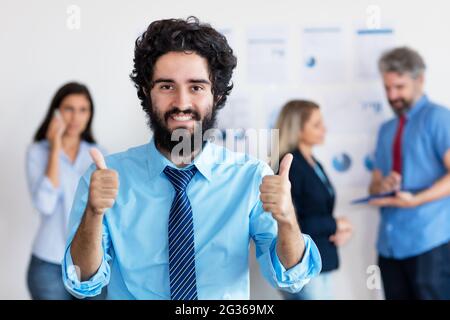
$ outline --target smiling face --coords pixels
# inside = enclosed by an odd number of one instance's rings
[[[185,129],[192,135],[199,129],[202,133],[213,126],[215,121],[215,112],[213,109],[214,101],[207,60],[194,52],[170,52],[160,56],[155,65],[152,80],[152,86],[150,92],[151,106],[150,123],[154,133],[156,144],[169,152],[178,142],[171,141],[172,132],[177,129]]]
[[[388,101],[393,111],[399,116],[404,114],[409,111],[422,94],[423,86],[423,76],[421,76],[414,78],[408,73],[400,74],[396,72],[387,72],[383,74],[383,80]]]
[[[88,98],[83,94],[68,94],[62,101],[59,108],[60,115],[66,126],[66,131],[65,129],[64,135],[74,137],[79,136],[86,130],[89,120],[91,116],[91,106]]]

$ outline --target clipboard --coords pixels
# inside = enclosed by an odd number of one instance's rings
[[[361,198],[355,199],[351,201],[351,204],[362,204],[367,203],[372,200],[387,197],[394,197],[397,191],[391,191],[393,192],[379,193],[381,194],[372,195]],[[405,190],[397,190],[400,191],[405,191],[410,192],[414,194],[418,193],[426,189],[427,188],[419,188],[421,189]]]
[[[381,194],[372,195],[361,198],[355,199],[351,201],[351,204],[362,204],[367,203],[372,200],[387,197],[391,197],[395,196],[396,191],[391,191],[393,192],[379,193]]]

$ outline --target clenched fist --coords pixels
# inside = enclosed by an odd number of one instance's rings
[[[264,210],[272,213],[273,218],[279,223],[292,223],[296,218],[291,196],[291,184],[289,180],[289,171],[293,158],[292,154],[288,153],[281,161],[279,175],[269,175],[264,177],[260,186],[260,191],[261,193],[260,198],[263,203]]]
[[[113,206],[118,193],[119,181],[118,173],[113,170],[107,169],[104,158],[100,151],[95,148],[91,148],[90,154],[97,168],[92,174],[91,177],[89,190],[88,207],[96,214],[102,215],[106,209],[110,208]]]

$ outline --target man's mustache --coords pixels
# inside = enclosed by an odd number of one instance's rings
[[[398,99],[394,100],[389,100],[389,103],[392,105],[397,103],[400,102],[404,105],[407,105],[407,101],[403,99]]]
[[[166,122],[169,118],[171,116],[174,114],[181,114],[188,115],[192,115],[193,120],[200,121],[201,119],[199,113],[194,110],[191,109],[181,110],[177,108],[175,108],[165,113],[164,118]]]

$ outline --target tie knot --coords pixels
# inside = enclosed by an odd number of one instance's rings
[[[176,191],[184,191],[191,180],[197,171],[197,168],[194,166],[188,169],[184,170],[177,169],[167,166],[166,166],[164,170],[164,172],[167,177],[174,187]]]

